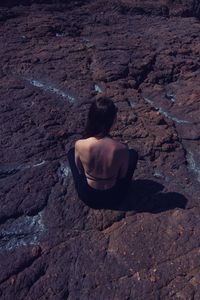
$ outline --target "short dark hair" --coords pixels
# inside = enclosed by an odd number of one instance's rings
[[[92,136],[99,135],[105,136],[108,135],[111,128],[113,124],[118,110],[114,103],[110,98],[106,97],[100,97],[93,101],[90,107],[88,114],[86,126],[84,134],[84,137],[87,138]]]

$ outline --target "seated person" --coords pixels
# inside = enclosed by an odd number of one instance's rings
[[[113,206],[125,197],[134,171],[135,170],[138,158],[137,152],[133,150],[128,150],[127,146],[112,138],[109,134],[110,130],[116,119],[117,115],[117,108],[111,99],[106,97],[102,97],[92,102],[88,115],[84,138],[76,141],[75,148],[70,149],[68,153],[68,158],[75,184],[76,189],[80,198],[89,206],[95,208],[108,208]]]

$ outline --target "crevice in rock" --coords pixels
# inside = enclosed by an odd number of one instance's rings
[[[123,15],[128,15],[126,14],[132,15],[136,15],[157,16],[168,17],[169,15],[169,9],[167,6],[163,5],[161,5],[157,7],[153,7],[153,5],[148,5],[145,7],[143,7],[137,4],[135,6],[131,6],[131,3],[130,6],[123,4],[119,4],[121,5],[118,5],[117,11]]]
[[[24,215],[23,214],[22,212],[17,212],[14,214],[12,214],[8,216],[4,216],[0,218],[0,225],[4,224],[5,223],[10,219],[16,219]]]
[[[199,0],[193,0],[192,9],[192,15],[197,16],[195,17],[200,18],[200,4]]]
[[[156,56],[158,55],[154,54],[153,56],[147,64],[143,67],[142,71],[138,76],[137,74],[136,81],[136,82],[134,86],[135,89],[139,89],[141,84],[144,83],[148,76],[153,70],[154,67],[156,63]]]

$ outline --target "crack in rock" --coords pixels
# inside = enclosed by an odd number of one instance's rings
[[[26,79],[29,83],[35,87],[39,88],[45,91],[49,91],[48,92],[56,94],[58,96],[60,96],[68,100],[70,102],[68,103],[73,103],[75,100],[75,98],[68,94],[67,94],[63,91],[51,85],[44,83],[41,81],[33,79]]]
[[[153,101],[146,97],[143,97],[143,99],[157,110],[159,110],[157,111],[165,117],[172,120],[177,123],[180,124],[191,124],[191,122],[187,120],[179,119],[168,114],[169,113],[163,110],[163,109],[156,106]]]
[[[39,244],[39,236],[44,232],[47,230],[42,220],[42,214],[41,212],[34,216],[23,216],[16,219],[7,221],[0,229],[0,251],[8,250],[12,250],[22,246],[36,245]]]
[[[0,166],[0,179],[3,178],[8,177],[6,176],[12,175],[18,172],[19,171],[25,170],[27,169],[39,167],[47,163],[46,162],[45,160],[42,161],[34,164],[30,164],[24,165],[26,164],[18,165],[4,165]]]

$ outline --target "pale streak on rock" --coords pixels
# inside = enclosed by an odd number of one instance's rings
[[[39,244],[39,236],[44,232],[47,230],[44,225],[42,221],[42,214],[41,212],[34,216],[23,216],[11,221],[11,220],[7,221],[7,223],[2,226],[4,228],[0,229],[0,251],[7,250],[12,250],[22,246],[37,245]]]
[[[65,184],[66,182],[66,180],[71,177],[72,174],[71,171],[70,167],[61,163],[60,167],[59,167],[57,172],[58,176],[62,183],[64,181]]]
[[[164,176],[161,172],[156,170],[153,174],[154,177],[160,178],[164,178]]]
[[[56,94],[56,95],[66,99],[71,103],[73,103],[75,100],[75,98],[71,96],[68,94],[67,94],[63,91],[51,85],[44,83],[43,82],[38,80],[34,80],[26,79],[30,84],[38,88],[41,88],[42,90],[50,92]]]
[[[174,93],[167,92],[165,95],[165,97],[171,101],[171,102],[175,102],[176,101],[176,97]]]
[[[94,88],[96,92],[101,93],[102,93],[102,91],[100,87],[96,84],[95,84]]]
[[[188,164],[188,169],[189,169],[195,173],[197,177],[197,181],[200,182],[200,167],[198,167],[196,162],[194,158],[194,154],[190,151],[189,150],[186,157]]]
[[[143,99],[157,110],[158,110],[158,112],[167,118],[170,119],[179,124],[191,124],[191,122],[186,120],[179,119],[170,115],[165,111],[163,109],[156,106],[153,101],[146,97],[143,97]]]
[[[130,99],[129,104],[130,102],[130,106],[132,109],[136,107],[136,104],[132,101]]]
[[[19,171],[20,171],[33,168],[38,167],[39,167],[45,164],[46,162],[44,159],[43,161],[36,163],[31,165],[31,164],[12,165],[5,165],[0,167],[0,178],[3,178],[16,173]]]
[[[64,34],[57,32],[56,32],[55,36],[58,37],[60,37]]]
[[[44,160],[43,161],[30,165],[30,164],[18,166],[18,169],[25,170],[23,169],[28,169],[38,167],[43,165],[47,162]]]
[[[42,165],[46,163],[44,159],[42,162],[34,164],[33,167],[37,167]]]
[[[63,168],[63,173],[65,177],[67,177],[71,176],[71,169],[67,166]]]
[[[153,174],[154,177],[157,178],[163,179],[165,182],[169,182],[173,180],[173,177],[167,176],[164,175],[161,171],[157,170],[155,170]]]

